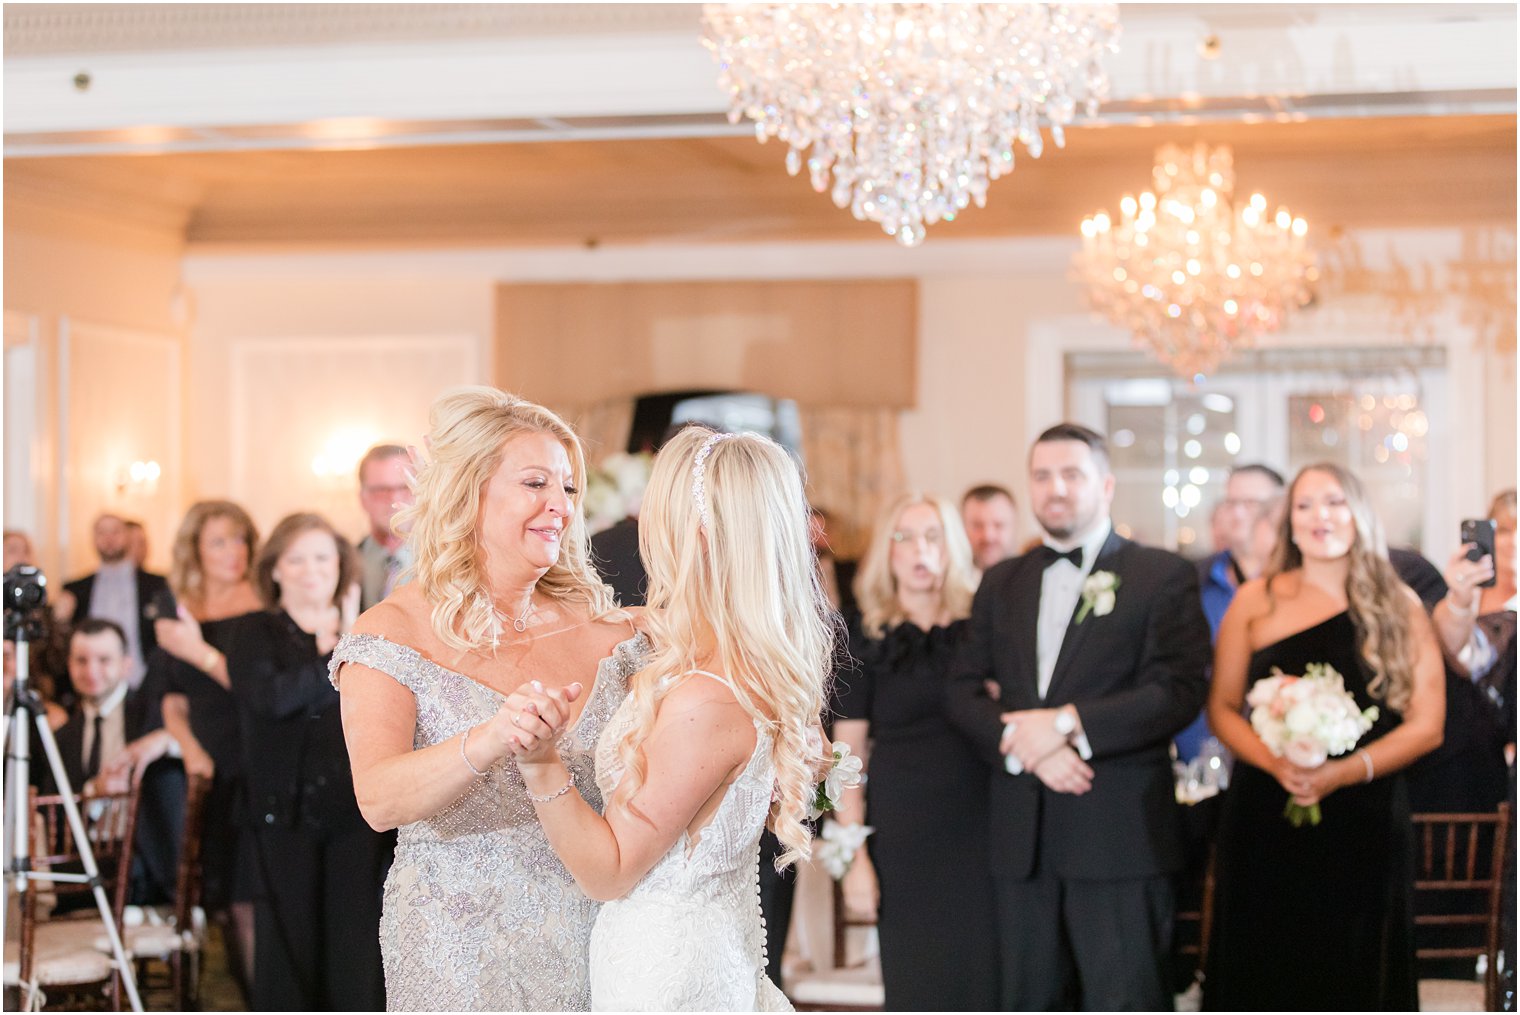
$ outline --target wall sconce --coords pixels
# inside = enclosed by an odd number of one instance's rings
[[[135,461],[118,469],[115,478],[115,487],[118,495],[150,496],[156,492],[157,484],[161,476],[161,467],[154,459],[145,461]]]
[[[357,482],[357,467],[360,460],[377,439],[372,434],[353,431],[335,434],[328,439],[324,447],[311,461],[311,472],[321,480],[338,483]]]

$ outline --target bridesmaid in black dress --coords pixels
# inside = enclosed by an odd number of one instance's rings
[[[1302,470],[1290,490],[1289,507],[1272,566],[1262,579],[1242,585],[1220,626],[1208,714],[1215,732],[1238,759],[1219,828],[1212,940],[1207,960],[1203,1004],[1209,1010],[1416,1010],[1417,1000],[1412,918],[1414,844],[1402,769],[1439,745],[1445,705],[1441,653],[1425,611],[1388,564],[1382,530],[1356,478],[1336,465],[1320,464]],[[1377,706],[1379,718],[1353,751],[1308,770],[1272,755],[1240,712],[1248,686],[1277,669],[1297,676],[1312,662],[1328,663],[1342,674],[1359,707]],[[1282,814],[1289,798],[1304,806],[1321,803],[1322,823],[1294,828]]]
[[[869,761],[863,819],[876,829],[843,881],[848,908],[869,911],[879,899],[878,926],[886,1010],[990,1010],[998,1006],[997,951],[987,848],[986,801],[988,770],[948,723],[943,706],[946,678],[965,625],[976,580],[968,543],[956,512],[940,498],[905,494],[884,511],[855,585],[862,615],[852,624],[852,653],[861,665],[839,680],[835,736]],[[861,821],[861,795],[846,793],[839,820]]]

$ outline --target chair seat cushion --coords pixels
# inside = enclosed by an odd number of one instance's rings
[[[788,995],[794,1003],[813,1005],[841,1004],[856,1007],[881,1007],[884,1003],[884,993],[879,971],[871,966],[855,968],[835,969],[802,974],[790,984]]]
[[[100,920],[61,920],[37,925],[36,946],[32,975],[41,986],[90,983],[103,981],[110,977],[113,967],[112,958],[93,948],[93,938],[103,930]],[[19,943],[7,942],[4,974],[7,982],[17,982],[19,978]]]
[[[1484,987],[1482,983],[1472,980],[1438,979],[1421,979],[1418,984],[1418,998],[1420,1011],[1482,1011],[1485,1006]]]

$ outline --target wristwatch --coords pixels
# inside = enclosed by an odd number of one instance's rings
[[[1057,711],[1053,721],[1053,729],[1062,736],[1068,738],[1075,732],[1077,725],[1077,719],[1074,711],[1067,708],[1063,708]]]

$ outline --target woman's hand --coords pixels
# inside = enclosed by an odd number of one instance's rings
[[[853,861],[841,882],[844,908],[847,915],[855,919],[872,920],[876,918],[879,901],[879,884],[867,851],[863,846],[856,854]]]
[[[154,621],[154,629],[158,644],[174,657],[199,669],[210,654],[210,646],[205,642],[200,625],[184,606],[179,605],[176,618],[161,618]]]
[[[351,631],[359,615],[362,598],[362,589],[360,583],[356,581],[351,584],[344,594],[339,605],[339,635],[345,635]]]
[[[1339,789],[1352,783],[1354,774],[1363,771],[1358,761],[1354,770],[1348,765],[1349,757],[1334,759],[1314,768],[1303,768],[1289,763],[1285,766],[1290,770],[1288,782],[1283,783],[1286,789],[1290,783],[1296,788],[1288,789],[1293,802],[1303,807],[1311,807],[1319,803]]]
[[[213,760],[199,743],[181,744],[182,759],[185,772],[188,777],[199,776],[208,779],[213,779],[215,772],[215,765]]]
[[[1468,552],[1477,548],[1476,544],[1468,543],[1459,548],[1449,561],[1443,576],[1448,588],[1446,597],[1455,609],[1469,615],[1476,608],[1481,592],[1480,586],[1495,576],[1494,562],[1492,555],[1484,555],[1476,561],[1467,559]]]
[[[551,763],[557,759],[555,742],[568,724],[571,703],[579,698],[584,687],[579,682],[557,689],[545,689],[541,682],[532,680],[507,697],[495,716],[487,723],[492,739],[517,756],[519,765]]]

